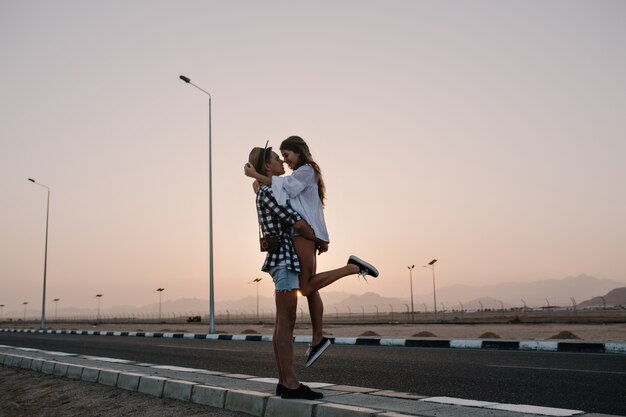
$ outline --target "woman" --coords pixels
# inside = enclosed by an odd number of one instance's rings
[[[343,277],[354,274],[378,276],[376,268],[354,256],[350,256],[347,266],[316,274],[316,252],[320,254],[328,250],[329,238],[325,222],[323,208],[325,197],[325,187],[319,166],[313,159],[307,144],[303,139],[297,136],[291,136],[282,142],[280,148],[284,161],[294,171],[290,176],[269,178],[258,173],[251,164],[246,164],[244,170],[246,175],[255,179],[263,184],[271,185],[273,194],[280,205],[288,205],[302,216],[313,229],[319,243],[298,235],[296,232],[292,232],[292,238],[300,263],[301,271],[299,279],[301,292],[308,300],[313,332],[311,345],[308,352],[309,357],[304,367],[309,367],[332,343],[323,336],[323,303],[318,290]]]

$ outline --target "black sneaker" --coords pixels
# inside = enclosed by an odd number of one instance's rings
[[[360,269],[359,275],[365,277],[365,275],[369,275],[373,277],[378,277],[379,273],[377,269],[372,265],[366,262],[355,256],[350,256],[347,263],[357,265]]]
[[[282,386],[282,390],[281,399],[296,399],[317,400],[323,398],[324,395],[321,393],[313,391],[306,385],[301,384],[298,388],[294,389],[290,389],[286,387]]]
[[[277,396],[281,396],[282,392],[284,388],[284,386],[282,384],[278,383],[276,387],[276,394]]]
[[[321,355],[331,344],[331,341],[325,337],[322,337],[321,341],[316,345],[309,348],[308,360],[305,364],[305,368],[307,368],[313,364]]]

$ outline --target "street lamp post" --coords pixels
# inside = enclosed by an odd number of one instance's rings
[[[24,306],[24,311],[23,320],[25,323],[26,319],[26,307],[28,304],[28,302],[24,302],[22,303]]]
[[[407,266],[408,269],[410,273],[410,284],[411,304],[411,323],[414,323],[414,300],[413,295],[412,276],[412,272],[415,266],[416,265],[411,265],[413,266]]]
[[[259,322],[259,282],[263,279],[261,278],[255,278],[252,283],[255,283],[256,285],[256,310],[256,321]]]
[[[164,288],[159,288],[155,290],[159,293],[159,322],[161,319],[161,309],[162,293],[164,290]]]
[[[96,297],[98,301],[97,318],[98,323],[100,320],[100,300],[103,295],[104,294],[97,294]]]
[[[45,245],[44,258],[43,286],[42,304],[41,321],[41,330],[45,330],[45,312],[46,290],[46,281],[47,259],[48,235],[49,206],[50,200],[50,188],[43,184],[36,182],[33,178],[28,178],[28,182],[29,181],[35,184],[43,187],[47,189],[47,200],[46,223]]]
[[[209,310],[210,318],[210,334],[215,334],[214,305],[214,288],[213,265],[213,233],[212,198],[212,159],[211,120],[211,97],[210,93],[191,82],[190,78],[180,74],[179,78],[185,82],[193,86],[207,95],[209,99],[208,104],[208,148],[209,170],[209,290],[210,306]]]
[[[58,301],[60,301],[60,298],[56,298],[52,300],[55,302],[55,322],[57,319],[58,305]]]
[[[0,322],[2,321],[3,317],[3,309],[5,306],[4,304],[0,304]]]
[[[433,287],[434,307],[434,318],[436,321],[437,317],[437,310],[436,297],[435,276],[435,269],[434,265],[437,261],[437,259],[433,259],[433,260],[428,263],[429,264],[422,266],[424,267],[432,269],[433,283]]]

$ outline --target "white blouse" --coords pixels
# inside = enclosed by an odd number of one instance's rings
[[[323,209],[319,195],[316,175],[314,170],[311,165],[307,164],[296,169],[291,175],[282,177],[272,176],[272,191],[278,203],[284,206],[288,204],[305,219],[314,230],[316,237],[324,241],[329,242],[329,237],[325,222]]]

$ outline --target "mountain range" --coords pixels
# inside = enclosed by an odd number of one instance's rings
[[[456,285],[439,288],[436,293],[438,310],[463,308],[468,309],[494,309],[528,306],[526,307],[559,306],[572,306],[574,301],[579,307],[603,306],[602,295],[606,305],[626,305],[626,283],[608,279],[600,279],[586,275],[577,275],[564,278],[543,280],[526,283],[503,283],[486,286]],[[410,298],[386,297],[370,292],[359,295],[321,290],[326,314],[339,313],[344,314],[350,312],[354,313],[382,311],[406,311],[411,302]],[[197,298],[185,298],[172,301],[163,301],[161,307],[164,315],[174,312],[187,315],[198,314],[208,311],[208,300]],[[216,314],[251,314],[256,312],[257,296],[249,296],[241,299],[224,301],[216,300],[215,307]],[[102,314],[151,314],[159,311],[158,302],[139,307],[131,306],[119,306],[103,309]],[[413,302],[415,311],[432,310],[433,294],[415,294]],[[273,297],[258,296],[259,313],[267,315],[275,309]],[[59,315],[93,314],[93,309],[73,309],[69,307],[59,311]],[[306,311],[306,301],[299,302],[299,307]]]

